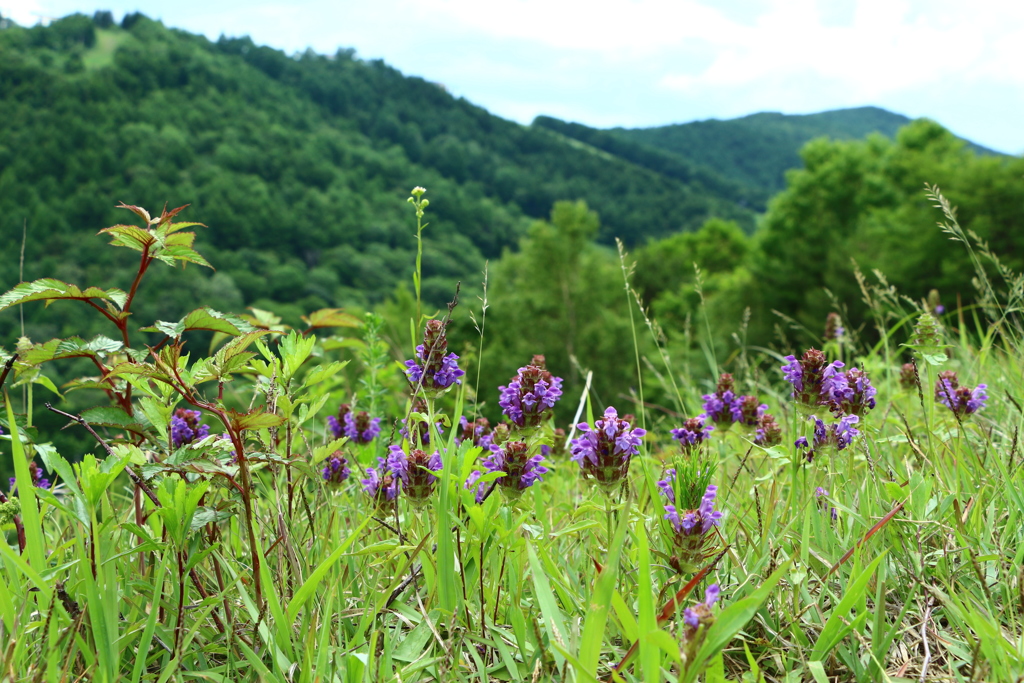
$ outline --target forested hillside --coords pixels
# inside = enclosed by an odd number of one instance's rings
[[[753,213],[738,204],[735,188],[647,168],[545,130],[502,120],[422,79],[406,77],[381,62],[361,62],[351,51],[293,56],[240,39],[209,40],[167,28],[140,15],[128,15],[119,27],[102,12],[92,19],[78,15],[30,29],[13,26],[0,32],[0,241],[7,257],[0,261],[0,288],[19,281],[17,251],[24,227],[32,237],[25,255],[25,279],[52,273],[76,282],[119,271],[125,264],[110,261],[95,230],[125,219],[114,208],[119,201],[149,206],[191,204],[187,215],[210,226],[198,239],[218,268],[216,275],[184,279],[161,275],[174,309],[203,303],[228,310],[256,304],[297,320],[299,313],[330,305],[369,305],[386,297],[407,275],[415,243],[404,199],[415,184],[430,187],[432,206],[424,276],[424,297],[437,304],[448,299],[455,279],[476,278],[485,258],[495,258],[524,234],[528,219],[546,216],[557,199],[583,199],[602,216],[602,242],[621,236],[629,244],[697,227],[711,215],[731,218],[752,229]],[[9,319],[0,322],[5,337],[11,328]]]
[[[788,115],[766,112],[729,120],[709,120],[650,128],[631,129],[617,128],[606,133],[622,140],[659,149],[664,153],[675,154],[708,168],[736,182],[772,195],[785,188],[785,171],[803,166],[799,151],[805,144],[816,138],[825,137],[841,140],[861,139],[873,133],[893,138],[898,130],[910,122],[907,117],[875,107],[861,107],[806,115]],[[974,151],[990,152],[972,144]]]
[[[176,320],[199,305],[238,313],[250,307],[276,312],[290,325],[319,307],[376,308],[389,321],[389,341],[404,344],[414,301],[409,289],[417,245],[407,192],[416,185],[428,187],[422,289],[430,313],[448,301],[461,280],[463,300],[451,334],[461,354],[478,353],[484,260],[492,261],[482,365],[487,376],[508,377],[534,353],[542,352],[573,392],[589,369],[596,369],[594,389],[602,397],[628,395],[636,382],[630,310],[614,239],[619,236],[637,266],[630,279],[676,357],[735,359],[738,329],[752,345],[771,346],[784,334],[814,342],[829,311],[850,315],[850,332],[872,336],[855,270],[880,273],[901,293],[919,300],[934,287],[947,304],[976,302],[970,256],[934,226],[938,216],[924,194],[924,183],[937,183],[961,209],[960,220],[1012,268],[1023,268],[1024,160],[982,153],[930,120],[912,121],[872,108],[802,117],[766,115],[640,131],[603,131],[542,117],[529,127],[501,119],[422,79],[406,77],[381,62],[362,62],[351,53],[286,55],[243,38],[213,42],[131,14],[118,26],[102,13],[91,19],[77,14],[44,27],[0,29],[0,289],[19,282],[21,231],[27,232],[23,279],[52,276],[80,285],[129,288],[135,263],[107,248],[96,230],[130,219],[117,202],[150,206],[192,204],[182,216],[202,223],[197,244],[217,270],[155,268],[145,284],[160,295],[143,297],[132,313],[140,320]],[[67,302],[24,306],[26,336],[34,339],[96,334]],[[0,315],[0,339],[7,349],[20,333],[20,315]],[[653,353],[647,336],[640,338],[641,353]],[[892,135],[854,139],[876,130]]]

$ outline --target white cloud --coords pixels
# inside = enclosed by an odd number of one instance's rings
[[[60,15],[59,14],[52,17],[48,16],[44,9],[43,4],[37,0],[9,0],[0,5],[0,15],[7,19],[10,19],[22,26],[32,26],[42,21],[47,24],[49,19]]]

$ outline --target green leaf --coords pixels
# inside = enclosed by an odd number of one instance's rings
[[[145,426],[140,420],[139,416],[129,416],[126,411],[118,407],[110,407],[90,408],[81,414],[82,418],[92,425],[97,425],[116,428],[131,429],[139,430]]]
[[[264,408],[261,407],[242,415],[230,410],[226,411],[232,426],[239,431],[244,430],[276,427],[280,425],[285,421],[283,417],[277,414],[264,412]]]
[[[565,657],[564,653],[568,646],[568,639],[563,617],[551,588],[548,578],[532,544],[527,539],[526,544],[536,600],[539,604],[549,638],[558,653],[558,657],[564,661]],[[581,665],[579,670],[584,673],[588,670]]]
[[[359,537],[363,530],[372,519],[372,515],[368,515],[360,525],[351,532],[348,536],[310,575],[295,594],[290,603],[287,610],[289,624],[295,621],[299,611],[312,594],[331,568],[348,550],[355,539]]]
[[[823,661],[828,654],[842,639],[849,630],[849,625],[844,622],[850,610],[864,597],[870,580],[879,564],[888,552],[884,551],[877,557],[849,584],[843,597],[832,611],[815,644],[809,657],[813,661]],[[866,618],[867,612],[862,614]]]
[[[41,344],[36,344],[22,354],[20,360],[27,365],[36,365],[53,360],[76,357],[97,357],[119,352],[123,347],[122,343],[104,336],[99,335],[93,339],[87,342],[78,337],[73,337],[65,339],[53,339]]]
[[[749,596],[730,605],[721,612],[709,628],[704,641],[694,658],[688,665],[682,680],[688,682],[694,681],[704,667],[705,662],[721,652],[754,616],[788,569],[791,561],[787,560],[780,566]]]
[[[308,317],[304,316],[301,318],[307,325],[311,329],[330,327],[341,327],[358,328],[362,323],[361,319],[354,315],[350,314],[339,308],[330,308],[326,309],[321,309],[310,313]]]
[[[179,321],[175,323],[159,321],[150,327],[142,328],[141,331],[148,332],[160,332],[174,338],[180,337],[185,331],[194,330],[203,330],[224,333],[233,336],[237,336],[253,331],[253,327],[240,318],[219,312],[206,306],[192,311]]]
[[[100,230],[98,234],[106,234],[112,237],[110,244],[114,246],[125,247],[142,252],[146,247],[152,245],[157,241],[151,231],[134,225],[119,224]]]
[[[45,278],[29,282],[20,283],[0,297],[0,311],[4,310],[13,306],[33,301],[66,299],[75,300],[103,299],[113,301],[119,308],[123,306],[128,297],[124,291],[114,288],[106,290],[96,287],[88,287],[84,290],[75,285],[66,283],[52,278]]]

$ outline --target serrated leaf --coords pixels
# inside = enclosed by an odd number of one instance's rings
[[[229,335],[236,336],[253,330],[252,326],[237,317],[222,313],[208,307],[204,307],[192,311],[181,320],[175,323],[159,321],[152,326],[139,330],[147,332],[161,332],[171,337],[177,338],[186,331],[193,330],[202,330],[225,333]]]
[[[100,230],[98,234],[107,234],[111,236],[111,240],[110,244],[114,246],[126,247],[141,252],[148,246],[150,246],[156,242],[155,237],[149,230],[132,225],[122,225],[113,226]]]
[[[308,317],[304,316],[301,318],[311,329],[329,327],[348,327],[357,328],[363,323],[359,318],[346,312],[340,308],[328,308],[311,312]]]
[[[304,380],[304,386],[309,387],[321,382],[332,377],[347,365],[349,361],[340,362],[336,361],[325,365],[321,365],[314,368],[307,374]]]
[[[238,430],[244,430],[276,427],[284,422],[284,418],[278,414],[264,412],[262,407],[247,413],[241,414],[228,410],[227,413],[233,427]]]
[[[126,411],[117,407],[110,406],[106,407],[98,407],[87,410],[82,413],[81,417],[91,424],[117,428],[130,429],[140,429],[145,427],[139,418],[128,415]]]
[[[128,296],[124,291],[115,288],[104,290],[98,287],[88,287],[84,290],[75,285],[51,278],[44,278],[35,281],[20,283],[0,297],[0,311],[4,310],[13,306],[33,301],[45,300],[49,301],[63,299],[78,300],[103,299],[112,301],[122,308]]]
[[[133,205],[128,205],[121,202],[117,208],[121,208],[126,209],[134,213],[145,221],[147,225],[152,223],[153,220],[147,210],[141,207]]]
[[[104,336],[100,335],[87,342],[77,337],[73,337],[65,339],[54,339],[42,344],[33,345],[30,349],[22,352],[21,361],[27,365],[35,365],[52,360],[76,357],[93,357],[119,352],[123,347],[122,343]]]

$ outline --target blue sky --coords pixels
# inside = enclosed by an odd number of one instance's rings
[[[215,37],[244,35],[291,53],[310,48],[327,54],[350,46],[363,58],[381,58],[406,73],[443,84],[452,92],[507,118],[527,123],[541,113],[594,126],[650,126],[712,118],[731,118],[761,111],[804,113],[872,104],[914,117],[930,116],[960,135],[999,151],[1024,153],[1024,2],[921,0],[611,0],[585,3],[577,0],[398,0],[196,1],[0,0],[0,13],[24,24],[77,11],[112,10],[118,19],[127,11],[140,11],[168,25]]]

